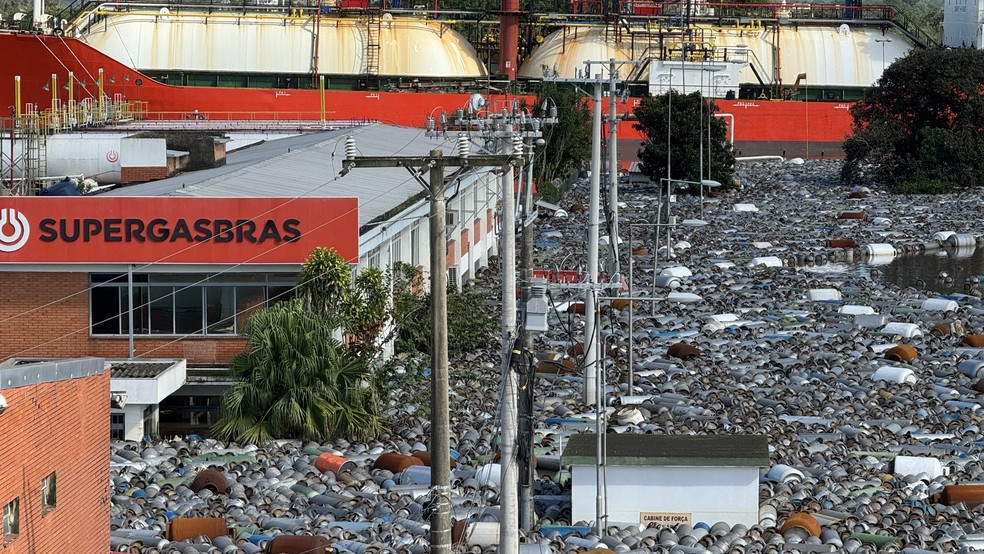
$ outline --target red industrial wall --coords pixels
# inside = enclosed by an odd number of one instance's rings
[[[109,551],[109,475],[110,373],[106,371],[98,375],[2,390],[9,406],[0,417],[0,508],[19,496],[19,535],[0,549],[3,554],[66,553],[100,553]],[[41,482],[52,471],[56,472],[56,507],[42,516]]]
[[[129,354],[128,338],[91,338],[89,332],[88,273],[70,273],[0,272],[0,289],[7,290],[4,302],[0,303],[0,360],[12,357],[68,358],[86,356],[95,356],[107,358],[126,358]],[[134,340],[137,358],[185,358],[191,366],[226,365],[234,355],[243,351],[247,341],[237,337],[198,337],[178,339],[174,337],[150,338],[138,338]]]

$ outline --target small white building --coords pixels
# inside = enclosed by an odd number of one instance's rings
[[[719,521],[750,526],[759,523],[759,468],[769,464],[767,437],[758,435],[692,436],[669,436],[626,434],[608,434],[607,439],[607,466],[604,479],[607,484],[608,523],[613,525],[658,523],[663,525],[694,524],[701,521],[711,525]],[[570,437],[562,456],[562,464],[572,466],[572,522],[593,522],[597,516],[597,434],[578,434]]]
[[[110,362],[111,392],[113,403],[110,418],[110,439],[140,441],[145,435],[157,436],[160,413],[159,404],[184,385],[186,378],[186,360],[131,360]]]

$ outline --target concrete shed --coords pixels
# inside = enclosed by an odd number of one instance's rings
[[[605,474],[609,524],[658,523],[665,525],[724,522],[749,526],[758,523],[759,499],[759,468],[769,464],[767,437],[756,435],[696,436],[676,436],[609,434],[607,438],[607,466]],[[595,434],[580,434],[571,436],[562,454],[562,463],[572,467],[572,521],[594,521],[596,517],[597,482],[597,440]]]

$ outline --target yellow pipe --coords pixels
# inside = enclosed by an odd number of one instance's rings
[[[98,72],[98,82],[97,80],[98,88],[98,98],[99,118],[102,118],[105,112],[105,108],[104,79],[104,69],[99,67]]]
[[[325,90],[325,78],[322,74],[319,77],[320,107],[320,116],[321,124],[324,125],[326,121],[326,113]]]
[[[70,110],[74,103],[74,82],[75,84],[74,76],[74,72],[69,71],[68,76],[68,83],[69,87],[68,92],[68,103]]]
[[[19,120],[21,116],[21,78],[19,75],[14,78],[15,97],[15,118]]]
[[[58,106],[57,75],[53,73],[51,76],[51,81],[50,86],[52,98],[51,99],[51,110],[57,110]]]

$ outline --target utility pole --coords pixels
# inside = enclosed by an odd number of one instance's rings
[[[503,288],[502,293],[502,346],[501,369],[502,382],[500,404],[501,423],[500,440],[500,531],[499,552],[505,554],[517,553],[519,549],[518,532],[518,509],[502,509],[503,506],[518,506],[519,473],[516,454],[517,438],[517,406],[518,378],[512,368],[513,348],[516,323],[515,189],[513,168],[509,167],[501,176],[503,226],[501,238],[500,265],[502,269]],[[505,149],[507,154],[522,154],[522,136],[512,135]]]
[[[606,61],[585,61],[588,73],[593,64],[607,65],[609,82],[609,108],[607,121],[609,126],[608,155],[608,201],[609,209],[607,213],[609,236],[609,257],[607,268],[610,278],[620,273],[618,214],[618,166],[617,143],[617,126],[618,122],[617,105],[618,94],[616,88],[619,81],[619,70],[622,65],[636,66],[644,62],[636,61],[618,61],[612,58]]]
[[[519,549],[518,527],[530,530],[532,510],[530,455],[532,451],[532,384],[528,379],[523,388],[519,384],[514,364],[522,361],[514,358],[517,325],[522,324],[524,350],[532,349],[532,334],[525,329],[525,318],[517,323],[515,255],[515,190],[512,171],[508,170],[502,177],[502,202],[503,224],[500,253],[503,271],[502,338],[502,377],[500,457],[501,470],[500,493],[500,552],[512,554]],[[453,125],[474,133],[486,140],[507,140],[506,148],[519,156],[524,149],[523,137],[532,141],[523,157],[528,161],[526,185],[523,189],[522,212],[523,246],[520,275],[524,306],[529,296],[529,287],[532,276],[532,163],[533,141],[542,145],[541,126],[557,122],[556,106],[548,112],[544,105],[541,117],[527,117],[517,103],[510,103],[500,112],[491,109],[485,117],[467,116],[460,109]]]
[[[446,258],[447,250],[446,225],[446,191],[466,169],[482,167],[503,167],[504,171],[511,172],[514,165],[521,164],[521,154],[489,155],[469,155],[469,141],[458,139],[459,155],[446,157],[441,149],[431,150],[428,156],[388,157],[376,157],[358,156],[354,136],[346,137],[345,155],[341,177],[355,168],[405,167],[423,187],[428,194],[430,205],[429,217],[432,327],[431,420],[431,499],[433,508],[430,531],[430,552],[436,554],[451,554],[451,504],[448,375],[448,337],[446,300],[447,278]],[[457,168],[447,179],[444,174],[446,168]],[[429,180],[425,182],[421,176],[429,170]]]
[[[519,440],[525,449],[525,455],[519,457],[519,527],[527,532],[532,531],[533,519],[533,496],[532,492],[533,474],[532,454],[533,442],[533,417],[532,417],[534,393],[533,381],[534,367],[527,367],[527,379],[519,388],[518,414],[517,419]],[[522,206],[523,223],[522,232],[522,243],[520,265],[521,269],[523,313],[526,314],[526,308],[531,296],[533,253],[533,235],[532,218],[535,217],[532,202],[534,147],[532,143],[528,145],[529,154]],[[522,341],[522,350],[528,353],[533,352],[533,332],[527,329],[524,318]],[[544,143],[543,139],[539,139],[537,143]],[[536,360],[529,360],[530,365]]]
[[[596,344],[595,297],[598,280],[599,207],[600,195],[601,137],[601,116],[602,88],[601,74],[597,74],[594,93],[594,106],[592,132],[592,152],[589,201],[588,212],[589,216],[587,258],[588,287],[585,295],[584,364],[584,382],[583,399],[585,403],[590,405],[596,401],[596,383],[598,367],[598,345]]]

